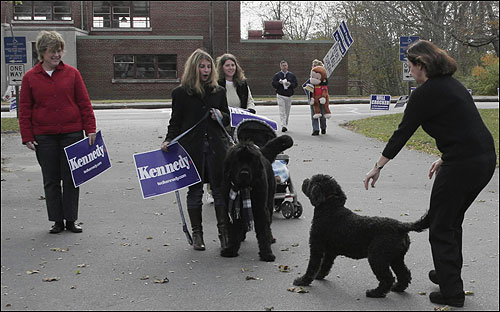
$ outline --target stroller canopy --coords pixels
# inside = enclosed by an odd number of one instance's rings
[[[255,144],[260,148],[261,148],[270,140],[277,137],[274,129],[270,125],[263,121],[255,119],[246,119],[239,123],[235,130],[234,134],[234,138],[236,142],[243,141],[251,141]]]

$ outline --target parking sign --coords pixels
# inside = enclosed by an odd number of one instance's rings
[[[404,36],[400,37],[400,61],[406,62],[407,61],[406,56],[406,51],[409,45],[414,42],[419,40],[419,37],[417,36]]]
[[[21,63],[27,63],[26,44],[26,37],[4,37],[4,44],[5,60],[6,64]]]

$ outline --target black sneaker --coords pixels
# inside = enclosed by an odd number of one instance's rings
[[[432,282],[437,285],[439,285],[437,274],[435,270],[431,270],[428,275],[431,282]]]
[[[440,292],[434,292],[430,293],[429,298],[432,303],[451,306],[458,307],[464,307],[465,295],[463,292],[460,294],[455,295],[457,296],[447,297],[443,296]]]
[[[280,131],[285,132],[288,130],[286,127],[282,127],[282,130]]]
[[[319,135],[319,131],[313,131],[311,135],[314,136],[318,136]]]
[[[321,130],[321,134],[326,134],[326,128],[322,129]]]

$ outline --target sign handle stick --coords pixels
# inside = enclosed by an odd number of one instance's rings
[[[16,104],[16,118],[19,119],[19,111],[20,99],[19,88],[16,84],[15,88]]]
[[[190,234],[186,224],[185,218],[183,212],[181,201],[181,199],[178,191],[175,191],[177,201],[181,218],[183,225],[183,231],[185,234],[189,244],[191,245],[193,244],[193,240]]]

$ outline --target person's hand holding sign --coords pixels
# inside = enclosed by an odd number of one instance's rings
[[[168,152],[168,146],[170,142],[168,141],[164,141],[161,146],[161,150],[165,152]]]

